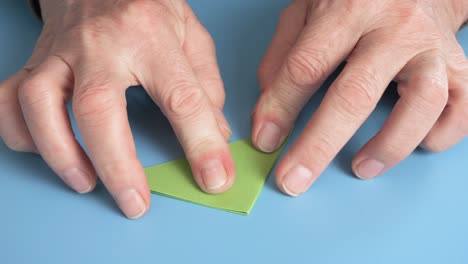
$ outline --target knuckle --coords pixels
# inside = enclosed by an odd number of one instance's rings
[[[430,77],[422,80],[420,78],[420,89],[416,89],[406,96],[402,96],[400,100],[401,100],[409,107],[414,111],[423,115],[427,115],[428,112],[432,112],[436,110],[440,110],[444,108],[448,103],[449,95],[448,88],[441,81],[434,77]]]
[[[433,104],[445,106],[447,103],[449,98],[449,94],[447,85],[444,85],[440,79],[435,77],[433,77],[428,80],[428,86],[426,87],[426,91],[425,93],[421,93],[421,97],[426,101],[431,104]]]
[[[398,22],[403,25],[411,25],[415,23],[417,19],[421,17],[421,14],[425,16],[425,12],[422,11],[419,3],[414,2],[410,2],[404,5],[403,5],[398,8],[398,14],[397,19],[398,17]]]
[[[116,102],[114,94],[109,89],[105,87],[99,88],[86,88],[80,89],[75,93],[73,101],[73,110],[75,115],[77,119],[87,123],[88,125],[95,126],[99,126],[102,122],[106,120],[113,115],[115,102]]]
[[[304,145],[303,150],[302,157],[300,157],[309,164],[311,168],[315,168],[317,170],[316,173],[319,174],[321,170],[325,168],[328,164],[334,157],[338,151],[336,144],[331,141],[328,137],[322,135],[317,138],[317,140],[308,144]]]
[[[407,39],[417,39],[418,41],[422,41],[431,43],[435,43],[441,41],[441,34],[433,28],[437,27],[436,22],[427,10],[419,1],[408,1],[408,3],[402,5],[392,11],[390,11],[392,24],[399,26],[395,28],[395,34],[398,35],[405,34]],[[421,34],[421,32],[425,32],[425,34]]]
[[[168,26],[181,21],[187,16],[183,4],[179,1],[164,1],[142,0],[136,0],[125,3],[127,6],[125,10],[127,15],[134,23],[136,20],[138,25],[145,30],[161,28],[162,24]],[[161,25],[158,27],[154,27],[155,23]]]
[[[134,0],[132,1],[127,3],[128,7],[128,10],[132,11],[135,10],[136,12],[140,12],[143,10],[150,10],[156,6],[157,6],[157,2],[150,0]]]
[[[181,119],[187,119],[199,114],[202,110],[203,104],[205,103],[203,91],[190,82],[180,82],[168,91],[166,96],[163,96],[163,107],[167,115],[172,118]]]
[[[357,115],[362,116],[367,115],[377,104],[379,97],[376,89],[375,89],[377,82],[374,77],[369,77],[372,75],[366,74],[356,74],[338,83],[334,88],[334,92],[337,100],[336,105],[346,114],[353,116]]]
[[[23,98],[26,100],[30,99],[30,98],[34,96],[30,96],[31,94],[35,95],[36,94],[40,94],[43,86],[39,78],[34,78],[31,77],[27,78],[21,82],[18,88],[18,93],[19,97]]]
[[[150,18],[154,12],[160,13],[161,15],[167,13],[167,8],[163,5],[158,2],[160,1],[144,0],[135,0],[127,3],[127,11],[133,18],[137,18],[141,19]],[[155,18],[162,17],[160,16],[156,16],[158,17],[153,17]]]
[[[126,32],[128,38],[137,38],[142,34],[146,34],[147,37],[151,37],[151,41],[158,38],[150,36],[157,32],[163,32],[168,28],[175,25],[178,22],[182,21],[183,14],[181,13],[183,9],[179,8],[179,4],[161,3],[169,1],[135,0],[131,1],[117,1],[119,13],[115,13],[113,10],[109,10],[107,15],[101,15],[85,14],[86,18],[78,23],[67,23],[62,31],[66,32],[78,41],[87,46],[92,47],[98,44],[106,43],[115,44],[111,41],[116,37],[112,32]],[[174,3],[179,1],[170,1]]]
[[[304,92],[292,91],[289,89],[280,89],[274,90],[272,89],[266,92],[267,103],[272,112],[279,116],[281,120],[289,122],[293,122],[296,117],[301,110],[304,104],[303,97]]]
[[[27,78],[19,85],[18,90],[18,97],[22,105],[27,112],[29,108],[43,107],[50,107],[52,103],[49,99],[51,90],[48,87],[47,83],[40,77],[34,76]]]
[[[326,56],[323,51],[306,49],[307,48],[299,48],[286,60],[285,65],[285,74],[288,81],[296,86],[304,86],[313,84],[321,82],[326,77],[326,73],[328,66]]]
[[[98,170],[99,176],[106,187],[112,194],[121,189],[125,189],[126,185],[130,185],[132,179],[127,178],[125,175],[135,175],[135,173],[141,165],[138,160],[135,154],[133,152],[128,159],[124,160],[117,160],[109,161],[103,164],[99,165]],[[134,182],[137,178],[133,178]]]
[[[363,11],[362,10],[363,3],[365,6],[369,6],[369,4],[371,4],[375,1],[363,0],[343,0],[341,4],[343,10],[346,11],[346,14],[354,14],[357,12]]]

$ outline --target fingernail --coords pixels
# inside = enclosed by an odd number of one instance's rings
[[[301,165],[297,165],[291,169],[285,176],[283,180],[282,187],[287,194],[291,196],[297,196],[305,192],[314,179],[313,175],[311,171],[305,167]]]
[[[129,189],[120,193],[116,196],[116,200],[119,205],[121,209],[128,218],[132,219],[136,219],[142,216],[147,210],[146,205],[143,199],[139,193],[134,189]]]
[[[83,171],[79,169],[75,168],[64,173],[64,181],[72,188],[79,193],[83,194],[86,193],[90,192],[94,187],[94,185],[91,180],[89,176]]]
[[[266,122],[263,126],[260,131],[257,138],[257,145],[259,149],[267,153],[275,151],[279,146],[281,143],[281,131],[279,127],[275,124],[271,122]]]
[[[357,165],[355,173],[358,178],[365,179],[371,179],[377,176],[382,173],[385,167],[385,165],[381,162],[374,159],[368,159],[363,161]]]
[[[207,189],[211,190],[215,190],[226,184],[227,180],[227,174],[225,169],[222,163],[218,160],[211,160],[206,162],[203,166],[201,170],[201,175],[203,183]]]

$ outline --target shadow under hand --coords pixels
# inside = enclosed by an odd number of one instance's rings
[[[168,121],[151,99],[141,87],[133,87],[128,90],[127,94],[129,118],[133,132],[139,156],[142,160],[143,165],[148,166],[172,160],[183,156],[183,152],[174,134]],[[81,196],[65,185],[61,179],[50,169],[42,158],[36,154],[17,153],[10,150],[0,141],[0,163],[2,170],[14,175],[19,185],[40,185],[46,195],[47,188],[52,188],[56,191],[62,192],[62,195],[72,195]],[[107,209],[116,212],[120,212],[106,188],[98,179],[96,189],[89,194],[85,194],[86,198],[93,203],[100,204]],[[75,120],[71,113],[71,118],[78,140],[82,142],[81,137],[77,129]],[[2,173],[2,177],[8,176]]]
[[[299,115],[295,123],[295,126],[291,132],[288,139],[287,144],[282,154],[277,163],[278,163],[287,152],[290,146],[293,144],[303,131],[310,119],[318,108],[326,93],[328,89],[333,82],[337,77],[342,70],[345,64],[339,66],[337,70],[323,83],[321,87],[310,99]],[[274,178],[275,168],[272,172],[271,176],[266,184],[268,187],[276,189],[276,184]]]
[[[22,186],[39,185],[40,191],[46,195],[51,188],[56,192],[60,192],[60,195],[66,195],[85,196],[95,202],[102,205],[104,209],[109,209],[114,211],[118,209],[113,200],[103,185],[99,181],[95,190],[88,194],[79,194],[68,187],[66,185],[47,165],[43,159],[38,154],[14,152],[10,150],[0,141],[0,155],[2,158],[0,164],[3,172],[9,172],[8,175],[2,173],[2,177],[14,176],[15,184]]]
[[[260,89],[257,76],[258,68],[275,30],[278,16],[287,3],[283,1],[258,0],[249,2],[249,9],[241,8],[237,1],[223,1],[217,5],[214,1],[207,1],[202,4],[194,6],[195,12],[200,15],[200,19],[212,35],[218,51],[218,62],[224,82],[226,94],[226,101],[224,112],[233,132],[232,141],[249,138],[251,134],[251,114],[260,94]],[[229,21],[229,23],[220,23],[220,21]],[[220,12],[214,12],[217,8]],[[230,12],[225,12],[226,8]]]
[[[352,161],[354,157],[361,148],[380,130],[393,108],[393,107],[399,98],[397,91],[397,83],[392,82],[386,90],[376,108],[373,112],[360,128],[353,136],[337,156],[333,162],[337,165],[340,170],[351,177],[354,177],[351,167]]]
[[[138,155],[144,167],[150,166],[182,157],[184,153],[170,124],[167,119],[141,86],[136,86],[128,89],[126,94],[127,100],[127,108],[129,119]]]
[[[366,121],[338,154],[335,159],[331,162],[330,166],[336,166],[343,174],[354,178],[351,168],[352,159],[362,146],[377,133],[385,121],[399,97],[396,87],[396,83],[391,83],[387,89],[377,107]],[[282,154],[282,157],[289,148],[303,131],[305,127],[319,106],[329,88],[343,70],[346,64],[342,63],[335,71],[323,84],[319,90],[309,101],[300,114],[296,122],[295,127],[290,136],[285,150]],[[276,183],[272,174],[266,185],[276,189]]]
[[[27,1],[3,1],[0,10],[0,14],[3,18],[12,21],[6,27],[2,27],[2,31],[0,31],[0,50],[2,50],[0,64],[0,80],[6,79],[24,66],[24,64],[28,59],[31,54],[42,27],[42,23],[35,16],[28,6]]]
[[[30,153],[24,153],[16,152],[9,150],[5,144],[0,140],[0,155],[2,158],[0,162],[3,166],[2,165],[2,170],[7,172],[16,178],[20,177],[27,178],[27,180],[36,183],[50,185],[54,187],[59,189],[66,190],[66,187],[58,176],[51,170],[40,156],[36,154]]]

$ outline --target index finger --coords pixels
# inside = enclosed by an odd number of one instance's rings
[[[268,83],[268,89],[263,89],[254,111],[253,118],[252,140],[256,147],[265,152],[272,152],[279,148],[289,132],[303,107],[310,98],[319,88],[325,80],[338,66],[350,52],[359,38],[360,34],[359,27],[350,23],[349,27],[338,26],[330,31],[330,25],[340,25],[341,17],[325,15],[312,23],[310,22],[304,27],[298,37],[296,42],[284,58],[272,81],[262,81]],[[288,37],[283,30],[276,33],[284,35],[275,37],[277,44],[279,39]],[[287,19],[279,22],[289,24]],[[274,59],[274,63],[278,63],[280,59]],[[278,54],[278,47],[274,50]],[[269,55],[268,60],[273,60]]]

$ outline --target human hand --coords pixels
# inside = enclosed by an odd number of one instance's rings
[[[170,121],[190,163],[196,182],[205,192],[216,193],[225,191],[234,183],[235,171],[227,140],[231,134],[229,126],[222,113],[224,98],[223,84],[217,65],[214,44],[209,34],[198,20],[186,2],[182,0],[127,0],[79,1],[41,0],[44,27],[31,58],[23,69],[0,85],[0,136],[12,150],[39,153],[53,170],[72,188],[82,194],[94,189],[97,174],[127,217],[136,218],[144,214],[150,206],[150,196],[143,168],[137,158],[126,111],[125,91],[129,86],[142,85]],[[71,99],[78,126],[88,151],[89,158],[75,139],[66,110],[66,102]]]
[[[353,172],[362,179],[370,179],[387,171],[409,155],[419,145],[433,152],[443,151],[460,141],[468,134],[468,61],[454,34],[468,17],[468,3],[461,0],[439,1],[435,0],[421,1],[408,0],[362,1],[340,0],[336,1],[296,0],[281,13],[277,31],[260,67],[259,72],[262,94],[253,113],[253,124],[252,139],[257,148],[268,153],[278,148],[285,139],[298,115],[308,100],[342,61],[347,60],[346,67],[329,89],[320,106],[307,125],[305,129],[279,164],[276,173],[276,183],[284,193],[295,196],[305,192],[372,112],[391,80],[397,81],[400,98],[382,129],[357,154],[352,163]]]

